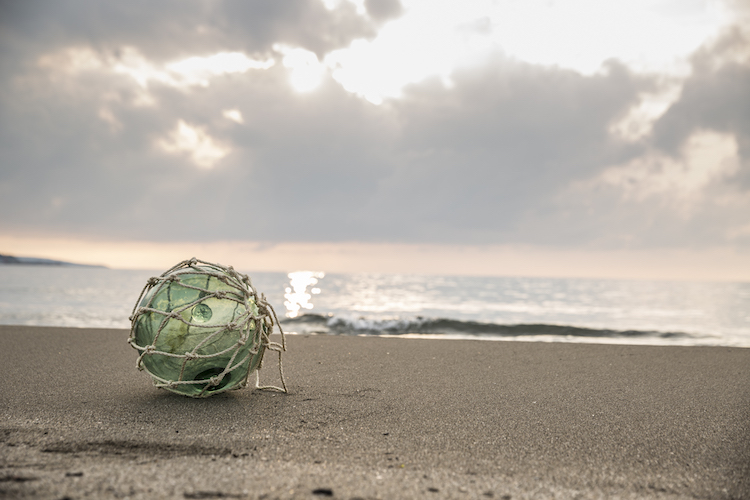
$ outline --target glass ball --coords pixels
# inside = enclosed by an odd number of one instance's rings
[[[146,291],[136,309],[130,341],[142,352],[139,363],[152,377],[155,385],[177,393],[195,397],[204,397],[228,390],[244,387],[250,374],[259,367],[264,351],[262,335],[267,327],[263,319],[259,317],[258,307],[246,283],[224,270],[206,266],[193,265],[152,280],[152,287]]]

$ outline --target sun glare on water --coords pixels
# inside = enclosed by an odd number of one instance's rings
[[[313,287],[308,294],[307,288],[317,284],[319,279],[323,278],[325,274],[321,272],[303,271],[294,272],[287,274],[290,281],[290,286],[285,289],[285,298],[286,316],[290,318],[294,318],[298,316],[302,310],[309,310],[313,309],[313,305],[310,301],[312,294],[319,294],[321,289]]]

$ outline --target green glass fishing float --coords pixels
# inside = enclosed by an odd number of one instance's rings
[[[281,343],[270,341],[269,337],[278,321],[272,307],[263,294],[259,295],[246,275],[236,272],[233,268],[210,263],[193,258],[180,263],[159,276],[149,279],[137,301],[132,314],[129,342],[139,353],[136,367],[149,373],[155,386],[177,393],[193,397],[205,397],[246,386],[251,372],[256,374],[256,388],[271,389],[287,392],[281,362],[281,353],[286,350],[283,331],[279,328]],[[258,374],[266,350],[278,351],[282,387],[259,387]]]

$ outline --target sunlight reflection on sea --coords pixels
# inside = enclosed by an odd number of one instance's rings
[[[358,334],[426,338],[475,338],[505,340],[641,343],[671,345],[717,345],[750,347],[750,283],[728,283],[504,277],[429,276],[386,274],[330,274],[317,271],[298,271],[290,273],[249,273],[255,287],[264,294],[276,309],[285,331],[292,333]],[[0,323],[76,327],[129,328],[128,318],[140,291],[147,279],[159,272],[90,268],[0,265]]]

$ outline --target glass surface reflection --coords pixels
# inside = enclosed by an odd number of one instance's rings
[[[323,272],[303,271],[289,273],[290,286],[285,288],[285,298],[286,316],[289,318],[296,318],[300,313],[301,309],[309,310],[313,309],[313,305],[310,301],[313,294],[317,295],[321,292],[320,288],[314,287],[318,282],[318,280],[324,278],[325,274]],[[309,294],[307,291],[307,287],[312,287]]]

